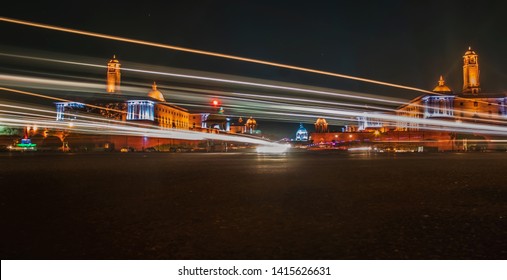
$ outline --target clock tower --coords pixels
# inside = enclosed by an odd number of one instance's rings
[[[109,62],[107,68],[107,93],[119,93],[120,91],[120,77],[121,79],[120,67],[121,65],[114,55],[112,59]]]
[[[475,51],[473,51],[470,46],[469,49],[465,53],[464,57],[463,72],[463,93],[478,94],[480,90],[479,85],[480,87],[479,73],[480,75],[478,60],[478,56]]]

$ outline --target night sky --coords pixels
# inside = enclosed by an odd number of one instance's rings
[[[418,1],[414,3],[407,1],[347,1],[166,1],[162,3],[138,0],[135,4],[103,2],[100,6],[86,1],[58,4],[41,1],[28,4],[20,0],[2,8],[0,15],[7,17],[132,38],[276,62],[373,79],[431,90],[441,74],[454,91],[460,91],[462,84],[462,56],[469,46],[478,52],[481,71],[481,87],[484,92],[507,92],[507,24],[506,17],[507,5],[505,1]],[[116,53],[120,59],[140,63],[222,73],[333,88],[352,90],[381,94],[392,89],[373,87],[362,83],[304,73],[168,50],[98,39],[0,22],[1,48],[6,49],[19,48],[93,57],[106,60]],[[420,93],[403,91],[395,95],[412,99]],[[295,131],[299,125],[295,124],[289,127]]]

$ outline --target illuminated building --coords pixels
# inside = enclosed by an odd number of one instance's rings
[[[163,95],[157,88],[156,82],[153,82],[152,89],[148,94],[148,97],[150,97],[161,102],[166,102],[164,97]]]
[[[507,119],[506,104],[506,94],[482,93],[480,87],[478,56],[479,55],[470,48],[465,53],[463,63],[463,89],[461,94],[454,94],[450,88],[446,86],[443,77],[441,76],[436,87],[433,90],[434,94],[426,94],[418,97],[397,109],[397,115],[414,118],[431,119],[440,119],[461,122],[486,123],[497,120],[503,120]],[[420,124],[409,122],[397,123],[397,130],[406,131],[416,131],[423,128]]]
[[[151,89],[146,96],[130,97],[132,96],[123,96],[119,94],[121,70],[119,61],[114,57],[108,62],[107,73],[107,94],[91,100],[82,100],[82,102],[56,102],[56,120],[60,121],[65,120],[72,120],[77,118],[81,115],[93,114],[97,114],[109,119],[124,121],[132,123],[140,123],[156,125],[165,128],[189,129],[189,115],[188,110],[169,103],[165,99],[162,93],[154,82]],[[91,106],[84,104],[90,104]]]
[[[301,123],[299,128],[296,133],[296,136],[295,141],[308,141],[309,139],[308,131],[304,127],[302,123]]]
[[[319,133],[323,133],[328,132],[328,125],[325,119],[323,118],[318,118],[316,122],[315,123],[315,131]]]
[[[218,133],[221,131],[225,132],[238,133],[242,132],[238,132],[236,127],[232,128],[231,123],[231,118],[225,115],[223,107],[219,107],[216,113],[196,113],[190,114],[191,122],[191,129],[197,131],[209,133]]]
[[[114,54],[112,59],[108,62],[107,69],[107,83],[106,92],[111,93],[119,93],[120,91],[120,86],[121,76],[120,67],[121,65]]]
[[[230,120],[227,116],[222,113],[219,113],[215,114],[205,114],[204,124],[204,128],[208,128],[207,132],[229,131]]]
[[[479,85],[480,87],[479,77],[480,71],[479,73],[478,55],[470,47],[463,57],[464,60],[463,65],[463,93],[478,94],[480,90]]]
[[[206,121],[208,117],[211,114],[207,113],[191,113],[189,116],[190,120],[189,123],[192,130],[202,131],[207,129],[207,125]]]
[[[251,117],[250,117],[245,124],[246,130],[247,128],[247,133],[253,134],[255,131],[256,126],[257,128],[257,121]]]
[[[435,94],[419,96],[408,103],[399,107],[396,112],[398,116],[401,116],[411,118],[432,118],[449,119],[454,117],[454,100],[456,96],[452,92],[452,91],[445,83],[445,81],[441,75],[437,85],[433,90]],[[407,121],[409,122],[398,122],[395,130],[406,131],[410,130],[415,131],[420,130],[420,124]]]
[[[369,117],[369,113],[365,112],[362,116],[357,116],[358,124],[357,129],[351,128],[346,130],[350,132],[359,131],[368,131],[383,130],[381,131],[387,130],[388,127],[385,121],[379,118]]]
[[[232,122],[230,126],[230,132],[233,133],[246,133],[246,127],[244,123],[243,122],[243,118],[241,117],[239,117],[237,121],[238,122]]]
[[[137,98],[134,100],[130,99],[126,101],[127,105],[127,114],[126,121],[147,121],[151,124],[157,125],[164,128],[189,129],[189,115],[188,110],[166,102],[166,101],[162,93],[157,87],[156,83],[153,82],[151,91],[143,98]]]
[[[470,48],[463,55],[463,87],[461,93],[455,93],[445,83],[444,76],[440,77],[432,93],[419,96],[396,109],[396,116],[403,117],[394,122],[392,115],[385,113],[366,112],[357,117],[357,132],[354,125],[347,125],[347,132],[327,133],[317,131],[310,137],[324,143],[353,145],[359,143],[365,143],[383,145],[382,143],[397,143],[398,147],[405,145],[422,145],[440,150],[468,150],[472,148],[467,140],[492,139],[496,137],[489,135],[474,135],[441,130],[434,130],[421,120],[440,120],[455,123],[502,125],[507,121],[507,97],[505,93],[482,92],[480,85],[480,71],[478,61],[478,54]],[[497,149],[505,149],[505,145],[495,144]],[[493,148],[494,144],[481,144],[484,149],[488,145]],[[382,118],[383,114],[387,118]]]
[[[68,99],[73,101],[55,102],[56,110],[56,120],[68,122],[70,127],[75,120],[100,117],[106,120],[112,120],[124,122],[133,125],[154,125],[164,129],[175,129],[190,130],[211,133],[239,133],[260,134],[260,130],[256,130],[257,123],[252,117],[243,125],[237,126],[231,129],[231,118],[225,115],[221,102],[217,99],[212,100],[212,105],[217,109],[216,113],[189,113],[187,109],[175,105],[168,102],[154,81],[151,90],[144,96],[120,93],[121,77],[121,63],[114,55],[107,64],[106,83],[106,92],[91,98],[81,98],[69,93]],[[136,146],[145,147],[151,140],[145,137]],[[93,142],[105,141],[102,137],[97,137]],[[59,134],[62,141],[66,137],[61,130]],[[157,143],[167,141],[159,139]],[[171,139],[171,143],[178,142]],[[79,136],[84,140],[84,136]]]

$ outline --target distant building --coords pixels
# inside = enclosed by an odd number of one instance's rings
[[[206,128],[214,130],[214,132],[221,131],[227,131],[227,133],[230,129],[230,118],[223,114],[223,109],[222,111],[214,114],[206,114],[206,119],[205,117],[204,122],[205,128]]]
[[[365,112],[362,116],[358,116],[357,118],[358,122],[357,131],[369,131],[382,130],[382,131],[386,130],[388,125],[383,119],[379,118],[371,117],[369,113]],[[355,131],[357,130],[350,129],[350,131]]]
[[[255,132],[257,125],[257,121],[251,117],[246,121],[245,125],[247,133],[252,134]]]
[[[304,127],[302,123],[300,123],[300,126],[296,133],[295,141],[307,141],[309,140],[309,136],[308,131]]]
[[[319,133],[323,133],[328,132],[328,125],[325,119],[323,118],[318,118],[316,122],[315,123],[315,131]]]
[[[231,120],[230,128],[230,132],[233,133],[245,133],[247,132],[247,128],[244,122],[242,117],[239,117],[236,122],[232,121]]]

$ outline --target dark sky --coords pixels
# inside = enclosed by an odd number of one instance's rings
[[[462,83],[462,55],[470,45],[478,52],[481,71],[481,85],[484,91],[503,92],[507,90],[507,5],[505,1],[346,1],[165,1],[161,3],[149,1],[137,1],[133,4],[104,1],[99,5],[86,1],[58,2],[41,1],[28,4],[19,0],[0,10],[2,16],[186,47],[295,65],[396,83],[430,90],[436,85],[439,75],[443,74],[452,90],[459,91]],[[367,91],[369,86],[340,79],[225,60],[92,38],[0,22],[1,45],[87,56],[109,58],[114,52],[122,59],[142,63],[209,71],[281,81],[303,83],[319,86]],[[407,100],[416,97],[418,93],[399,93],[408,95]],[[388,89],[378,89],[380,93]]]

